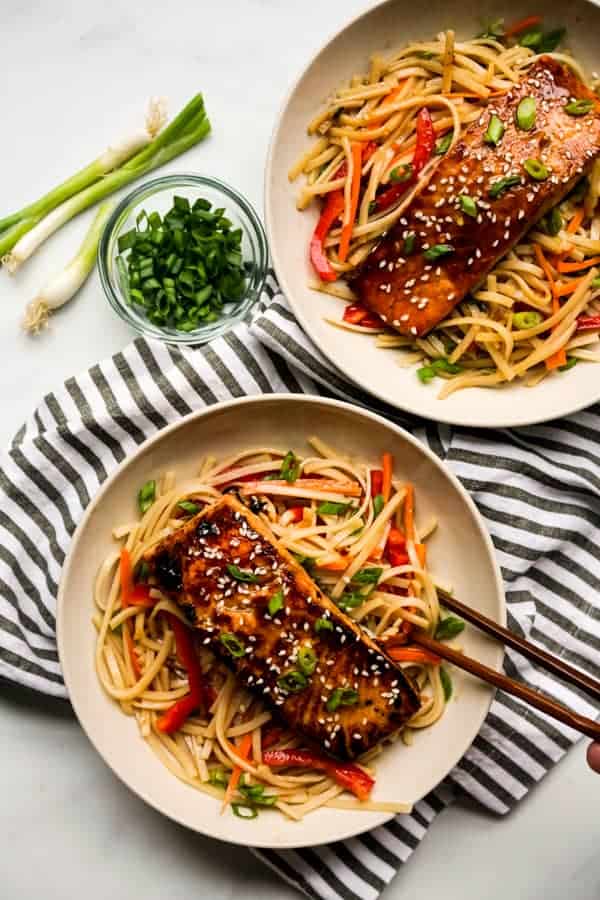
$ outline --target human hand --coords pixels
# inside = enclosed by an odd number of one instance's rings
[[[587,753],[587,761],[590,768],[596,772],[600,773],[600,742],[594,742],[589,745]]]

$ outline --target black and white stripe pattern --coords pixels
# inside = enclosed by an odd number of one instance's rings
[[[196,408],[237,397],[269,392],[322,392],[377,409],[428,442],[471,492],[490,530],[504,575],[511,627],[595,676],[600,676],[599,533],[600,529],[600,410],[595,407],[561,422],[514,431],[482,432],[448,428],[409,418],[366,397],[334,371],[297,325],[272,277],[251,327],[241,324],[224,337],[200,349],[176,349],[140,339],[47,396],[17,434],[0,465],[0,675],[50,695],[65,696],[55,644],[55,598],[68,543],[85,507],[109,473],[148,436]],[[260,858],[309,896],[331,900],[374,900],[415,848],[439,811],[462,789],[499,814],[508,811],[574,743],[576,734],[500,693],[478,738],[444,785],[418,804],[412,813],[355,839],[330,846],[294,851],[257,851]],[[595,716],[593,706],[576,691],[539,672],[515,652],[507,652],[505,671],[538,687],[582,713]]]

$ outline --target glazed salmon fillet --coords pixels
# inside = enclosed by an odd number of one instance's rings
[[[388,325],[405,335],[421,336],[433,329],[470,292],[476,288],[495,265],[549,209],[559,203],[591,166],[600,151],[600,101],[572,71],[550,57],[541,57],[513,89],[494,100],[467,129],[452,151],[442,158],[429,183],[368,258],[351,285],[362,302]],[[524,98],[533,98],[534,122],[528,130],[518,124],[517,111]],[[496,146],[485,141],[492,115],[497,118],[505,129]],[[406,252],[407,240],[412,246],[410,255]]]
[[[204,642],[229,666],[246,686],[260,695],[290,727],[338,758],[351,760],[396,731],[418,710],[420,703],[414,685],[365,632],[321,592],[297,561],[277,542],[263,522],[234,498],[226,495],[148,551],[145,558],[161,589],[182,607],[190,623],[201,633]]]

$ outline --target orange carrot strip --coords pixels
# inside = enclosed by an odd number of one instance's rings
[[[555,285],[554,290],[554,296],[555,298],[567,296],[573,294],[584,278],[575,278],[577,279],[572,279],[565,283],[560,285]],[[555,308],[553,312],[557,311]]]
[[[350,208],[347,220],[343,225],[340,240],[338,255],[340,261],[345,262],[347,258],[358,204],[360,190],[361,176],[362,144],[359,142],[353,142],[351,149],[353,164],[353,173],[351,189]]]
[[[414,540],[414,489],[412,484],[406,484],[406,493],[404,501],[403,515],[404,523],[404,531],[406,540]]]
[[[585,212],[583,207],[579,207],[576,211],[572,218],[570,220],[567,226],[566,231],[571,234],[575,234],[583,221],[585,216]]]
[[[130,599],[133,588],[133,572],[130,552],[124,546],[120,552],[119,573],[121,592],[121,605],[124,608],[130,605]]]
[[[415,548],[416,552],[419,562],[421,569],[425,568],[426,562],[426,545],[421,543],[416,543]]]
[[[392,484],[393,466],[393,457],[388,451],[382,454],[382,470],[383,474],[382,483],[382,488],[381,492],[384,500],[387,503],[390,497]]]
[[[398,646],[389,648],[387,652],[391,659],[397,662],[408,662],[420,664],[440,665],[441,661],[440,657],[424,649],[416,647]]]
[[[561,261],[557,262],[557,270],[562,273],[576,272],[585,270],[594,266],[600,264],[600,256],[596,256],[579,262],[569,262]]]
[[[542,21],[542,17],[538,15],[530,15],[513,23],[506,28],[504,33],[505,37],[512,37],[541,24]]]
[[[136,653],[134,644],[129,627],[129,623],[125,622],[123,625],[123,634],[124,640],[131,662],[136,679],[140,679],[142,672],[140,664]]]
[[[316,565],[319,569],[327,571],[343,571],[348,565],[348,560],[341,558],[338,560],[333,560],[323,565]]]
[[[534,244],[534,249],[538,263],[543,270],[550,284],[552,295],[553,314],[560,310],[560,306],[559,299],[561,288],[556,285],[551,267],[542,249],[538,244]],[[566,353],[563,347],[545,360],[546,370],[551,371],[561,366],[566,364]]]
[[[233,769],[225,792],[222,810],[231,802],[231,799],[237,787],[243,770],[241,767],[236,765]],[[241,739],[239,743],[236,747],[237,755],[244,760],[248,760],[252,745],[252,732],[248,732]]]

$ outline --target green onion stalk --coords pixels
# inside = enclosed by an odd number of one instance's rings
[[[17,230],[22,229],[19,234],[10,229],[4,234],[0,234],[0,259],[10,273],[15,272],[50,235],[81,212],[137,179],[182,154],[207,136],[210,131],[210,123],[205,112],[202,95],[197,94],[172,122],[145,147],[121,166],[49,211],[41,211],[15,226]]]
[[[110,145],[99,157],[36,201],[0,220],[0,234],[2,238],[16,241],[53,209],[110,172],[118,168],[145,147],[158,135],[166,120],[166,104],[163,98],[151,98],[148,108],[144,128],[122,138]],[[2,234],[10,229],[10,235]]]
[[[105,201],[99,208],[85,237],[76,255],[61,273],[51,279],[30,303],[27,308],[23,324],[24,329],[34,335],[47,326],[49,317],[52,312],[65,304],[76,294],[87,279],[95,265],[99,241],[108,218],[115,205],[114,201]]]

